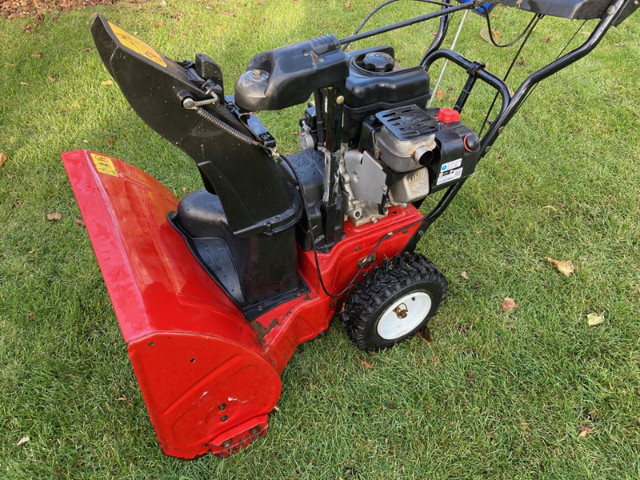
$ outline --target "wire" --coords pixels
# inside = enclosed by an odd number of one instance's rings
[[[573,41],[584,26],[588,20],[584,20],[579,26],[575,33],[573,35],[557,56],[555,60],[557,60],[562,56],[569,46]],[[527,101],[529,97],[537,87],[540,83],[536,83],[527,94],[525,98],[523,99],[522,104],[523,104]]]
[[[528,26],[529,30],[527,34],[515,55],[508,69],[503,78],[503,82],[507,82],[506,81],[513,68],[523,49],[531,35],[536,28],[538,23],[545,16],[542,14],[537,14],[532,18],[536,21]],[[498,98],[499,94],[500,93],[496,93],[492,102],[486,114],[479,133],[479,136],[482,136],[484,129],[488,122],[489,117]]]
[[[371,18],[379,11],[383,8],[388,5],[396,2],[401,0],[386,0],[373,9],[365,18],[357,28],[352,35],[357,35]],[[446,2],[442,2],[434,0],[411,0],[415,1],[432,4],[440,6],[449,6],[450,4]],[[344,45],[342,49],[344,52],[350,44],[350,42]]]
[[[493,32],[490,21],[490,12],[487,12],[485,17],[487,22],[488,34],[492,44],[499,48],[507,48],[514,45],[516,43],[525,35],[530,28],[538,14],[535,14],[529,23],[521,33],[512,41],[506,44],[498,44],[493,35]]]

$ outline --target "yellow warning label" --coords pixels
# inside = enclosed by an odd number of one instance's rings
[[[111,159],[105,156],[93,153],[90,154],[93,161],[97,171],[106,174],[118,177],[119,175],[113,164]]]
[[[108,22],[113,32],[120,42],[126,47],[160,65],[166,68],[166,64],[161,55],[148,45],[111,22]]]

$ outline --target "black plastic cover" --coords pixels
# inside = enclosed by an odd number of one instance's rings
[[[344,105],[345,109],[345,119],[343,133],[347,138],[355,141],[361,132],[361,124],[364,118],[379,111],[412,104],[424,106],[430,97],[430,78],[427,72],[420,67],[414,67],[403,69],[396,64],[394,70],[380,72],[369,69],[367,59],[374,53],[380,53],[393,59],[394,51],[392,47],[382,46],[353,52],[349,54],[350,61],[349,66],[350,72],[346,84]]]
[[[314,91],[320,88],[336,85],[344,80],[349,73],[348,60],[335,35],[327,35],[258,54],[251,59],[245,72],[237,80],[235,86],[235,97],[237,105],[246,110],[252,111],[263,110],[277,110],[306,102]]]
[[[498,0],[499,3],[524,10],[562,18],[577,19],[599,19],[604,15],[607,9],[612,2],[609,0]],[[625,10],[625,15],[618,19],[616,25],[620,22],[634,10],[639,6],[633,4],[634,0],[627,0],[621,10]]]

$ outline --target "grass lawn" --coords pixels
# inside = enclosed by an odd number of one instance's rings
[[[542,84],[514,119],[444,216],[429,230],[419,246],[450,278],[449,297],[431,323],[432,343],[417,337],[388,351],[368,355],[354,348],[336,321],[324,339],[301,345],[283,374],[283,392],[266,437],[226,460],[209,455],[187,462],[163,455],[156,441],[86,231],[73,220],[81,217],[58,154],[78,148],[95,149],[129,162],[153,175],[177,194],[200,187],[200,178],[192,161],[150,130],[133,112],[99,60],[88,29],[96,11],[175,59],[192,58],[197,51],[209,54],[222,65],[228,89],[256,52],[327,33],[348,36],[376,2],[369,0],[153,1],[47,15],[35,28],[31,19],[0,20],[0,151],[8,155],[0,176],[0,478],[105,478],[248,479],[545,478],[640,479],[640,13],[610,32],[593,54]],[[511,86],[562,49],[580,22],[544,18],[513,72]],[[486,23],[471,14],[459,50],[500,75],[505,72],[514,49],[495,51],[479,36]],[[356,45],[393,44],[402,65],[416,64],[429,43],[436,24],[426,24]],[[285,153],[295,151],[297,125],[303,106],[260,114]],[[505,43],[525,26],[530,16],[500,7],[491,21]],[[371,27],[433,9],[419,2],[400,2],[372,20]],[[492,96],[479,86],[477,98],[466,106],[463,120],[477,128]],[[565,278],[545,258],[573,261],[576,273]],[[460,87],[460,74],[441,86],[447,106]],[[605,322],[595,327],[586,324],[588,313],[604,314]],[[506,296],[514,299],[519,307],[507,313],[501,306]],[[62,215],[59,221],[46,220],[52,212]]]

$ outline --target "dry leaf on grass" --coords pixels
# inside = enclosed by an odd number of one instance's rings
[[[441,100],[445,98],[445,94],[443,90],[438,90],[436,94],[437,98]]]
[[[0,168],[2,167],[7,160],[7,154],[4,152],[0,152]]]
[[[24,444],[30,441],[30,437],[28,436],[23,436],[16,444],[16,446],[19,446]]]
[[[113,81],[111,80],[105,80],[101,82],[101,86],[102,85],[108,86],[113,84]]]
[[[589,433],[593,432],[593,428],[587,426],[581,425],[578,427],[580,431],[578,438],[582,438],[586,437]]]
[[[83,220],[75,217],[74,216],[73,220],[75,224],[81,227],[85,227],[85,224]]]
[[[433,342],[433,337],[431,332],[428,326],[425,326],[425,327],[417,332],[418,336],[425,340],[428,344],[429,343]]]
[[[541,208],[544,209],[549,209],[554,211],[555,212],[559,211],[557,209],[557,208],[551,205],[547,205]]]
[[[505,311],[509,312],[513,310],[518,307],[514,299],[506,296],[502,304],[502,307]]]
[[[62,219],[62,217],[60,213],[56,212],[55,213],[51,213],[46,215],[48,220],[53,221],[58,221]]]
[[[489,43],[493,43],[491,40],[491,36],[489,35],[489,31],[487,28],[483,28],[480,32],[480,37],[484,40]],[[494,29],[492,29],[492,36],[494,41],[498,42],[501,36],[500,32]]]
[[[559,261],[552,258],[547,257],[546,260],[554,264],[554,265],[559,272],[566,276],[570,276],[575,270],[575,268],[570,260],[563,261]]]
[[[599,315],[596,313],[591,313],[587,315],[588,326],[595,326],[601,324],[605,321],[605,319],[604,315]]]
[[[466,271],[462,271],[460,275],[463,278],[468,280],[469,278],[469,277]]]
[[[369,369],[372,368],[372,365],[359,357],[356,357],[358,361],[364,365],[365,367]]]
[[[131,401],[129,400],[125,397],[120,397],[115,399],[117,400],[115,401],[125,402],[129,405],[132,405]]]
[[[52,76],[48,75],[47,77],[48,81],[52,83],[56,82],[56,78]]]

